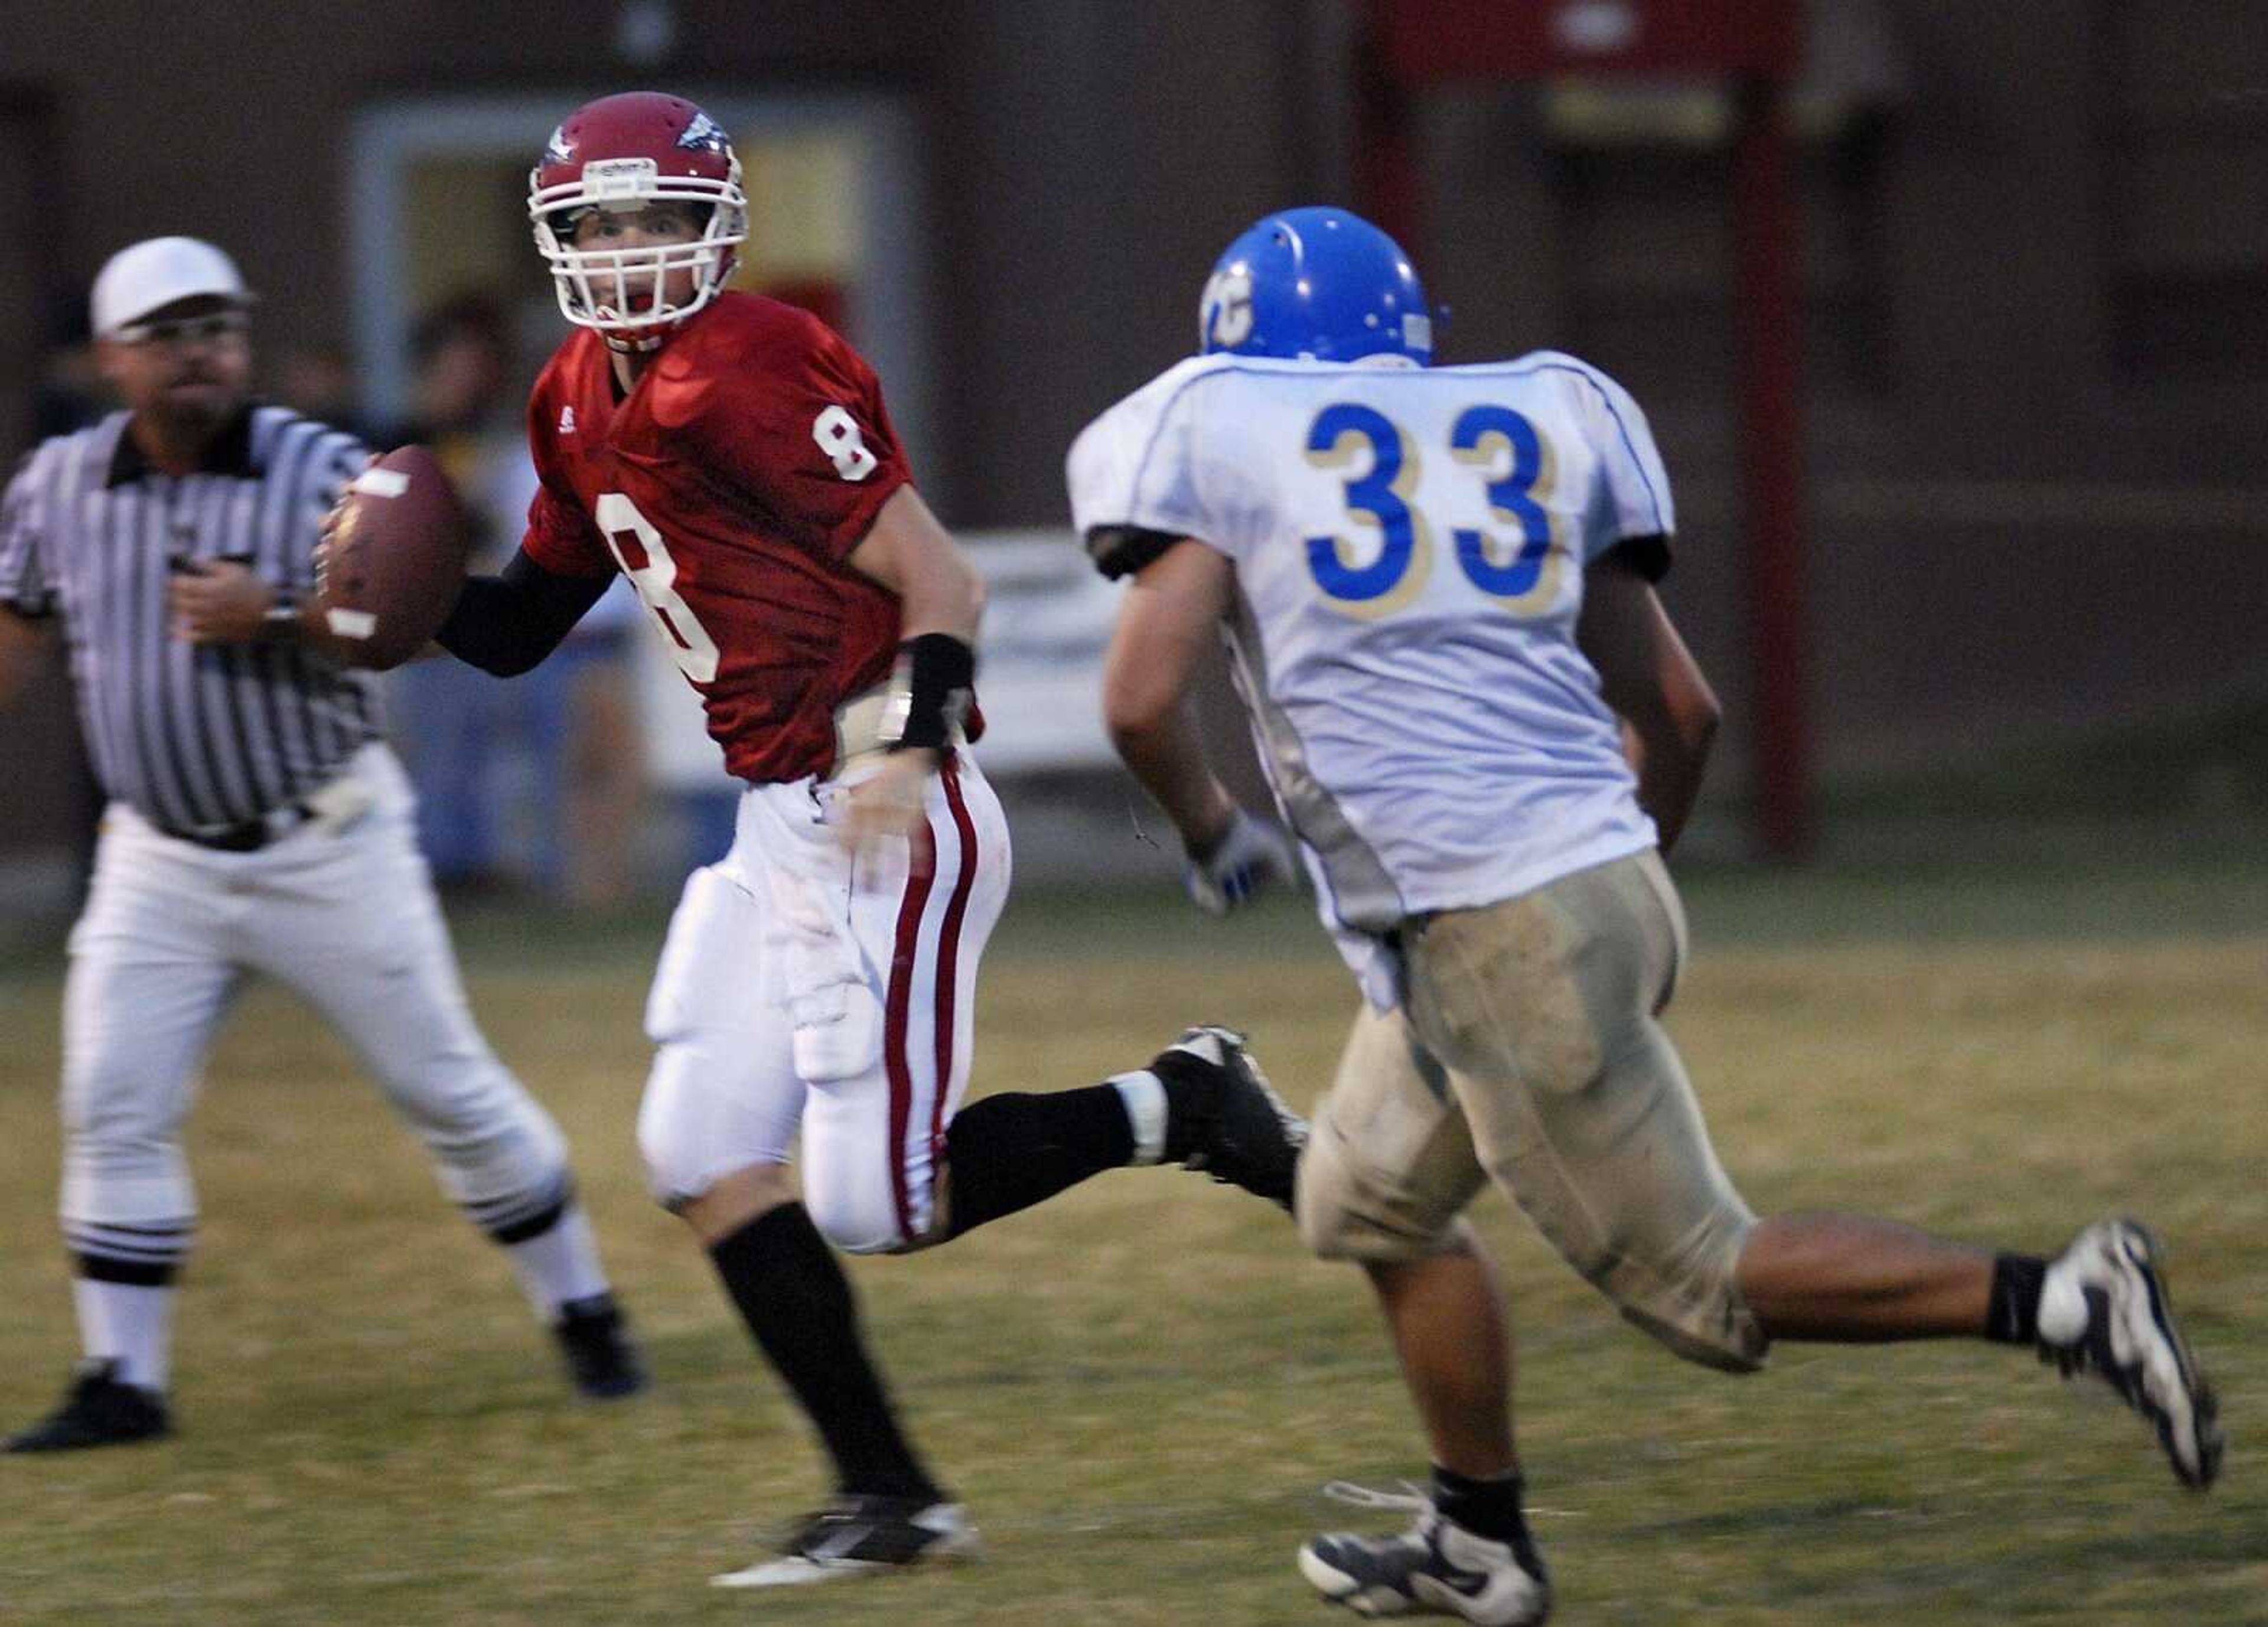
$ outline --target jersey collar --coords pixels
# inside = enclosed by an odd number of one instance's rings
[[[257,479],[263,472],[254,460],[252,448],[253,404],[247,403],[234,416],[208,447],[196,473],[224,475],[242,479]],[[156,470],[130,433],[130,417],[122,425],[104,484],[111,490],[130,483]]]

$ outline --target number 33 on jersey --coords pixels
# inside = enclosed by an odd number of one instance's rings
[[[1227,630],[1234,673],[1252,714],[1258,753],[1287,820],[1311,853],[1327,919],[1337,929],[1384,931],[1414,911],[1517,893],[1541,879],[1646,844],[1653,832],[1637,804],[1618,728],[1574,639],[1588,565],[1611,549],[1652,576],[1666,567],[1674,520],[1668,481],[1644,416],[1619,385],[1572,357],[1542,351],[1499,364],[1451,367],[1284,361],[1219,353],[1182,362],[1091,424],[1072,448],[1069,466],[1075,522],[1106,574],[1137,570],[1176,539],[1193,538],[1231,560],[1237,593]]]
[[[1642,413],[1611,379],[1572,357],[1545,351],[1493,366],[1429,369],[1322,365],[1215,355],[1185,361],[1088,427],[1069,463],[1075,519],[1083,534],[1110,528],[1197,538],[1229,556],[1262,622],[1300,611],[1352,622],[1455,615],[1486,607],[1521,621],[1566,620],[1580,608],[1581,567],[1631,537],[1668,537],[1674,528],[1668,482]]]

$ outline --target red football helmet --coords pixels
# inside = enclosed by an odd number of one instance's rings
[[[571,322],[616,336],[659,339],[666,329],[704,307],[724,286],[747,232],[747,205],[740,166],[724,130],[696,106],[673,95],[634,92],[604,98],[580,107],[556,129],[530,179],[529,211],[536,243],[551,268],[561,311]],[[572,247],[574,220],[586,210],[637,210],[652,202],[704,205],[708,215],[701,237],[687,243],[621,250],[580,250]],[[666,298],[670,272],[692,271],[693,294],[681,304]]]

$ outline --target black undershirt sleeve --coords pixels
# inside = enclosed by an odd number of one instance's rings
[[[498,577],[470,576],[453,609],[435,637],[438,642],[455,657],[493,674],[506,678],[527,672],[545,659],[606,592],[613,576],[565,576],[545,570],[522,550],[517,550]]]
[[[1111,580],[1134,574],[1172,548],[1182,538],[1174,534],[1127,526],[1094,526],[1086,533],[1085,542],[1091,559],[1101,574]]]
[[[1592,564],[1629,571],[1651,584],[1658,584],[1668,572],[1673,559],[1668,537],[1654,534],[1629,537],[1616,543],[1595,558]]]

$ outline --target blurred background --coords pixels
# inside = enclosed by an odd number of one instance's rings
[[[136,239],[181,232],[227,247],[262,297],[254,332],[266,394],[383,440],[432,441],[487,518],[487,556],[509,554],[528,487],[519,418],[526,385],[564,331],[526,229],[525,173],[557,120],[595,94],[659,87],[699,100],[733,134],[752,200],[742,283],[820,311],[876,363],[925,493],[994,577],[983,689],[994,732],[981,751],[1010,802],[1025,873],[1151,878],[1171,871],[1160,822],[1111,765],[1095,718],[1095,665],[1114,602],[1069,537],[1061,460],[1085,422],[1194,347],[1197,294],[1219,248],[1259,214],[1305,202],[1349,202],[1402,232],[1447,320],[1445,361],[1563,348],[1614,372],[1648,409],[1681,499],[1681,552],[1665,598],[1726,699],[1729,728],[1691,848],[1699,865],[1909,854],[2257,850],[2268,814],[2268,10],[2255,0],[578,0],[173,7],[85,0],[11,36],[0,78],[1,454],[102,411],[85,354],[85,290],[104,257]],[[395,724],[425,797],[429,853],[452,889],[592,905],[667,894],[727,839],[731,794],[688,691],[619,595],[539,677],[506,685],[443,661],[397,674]],[[20,924],[68,914],[95,810],[60,672],[0,721],[0,910]],[[1244,749],[1223,707],[1223,757]]]

